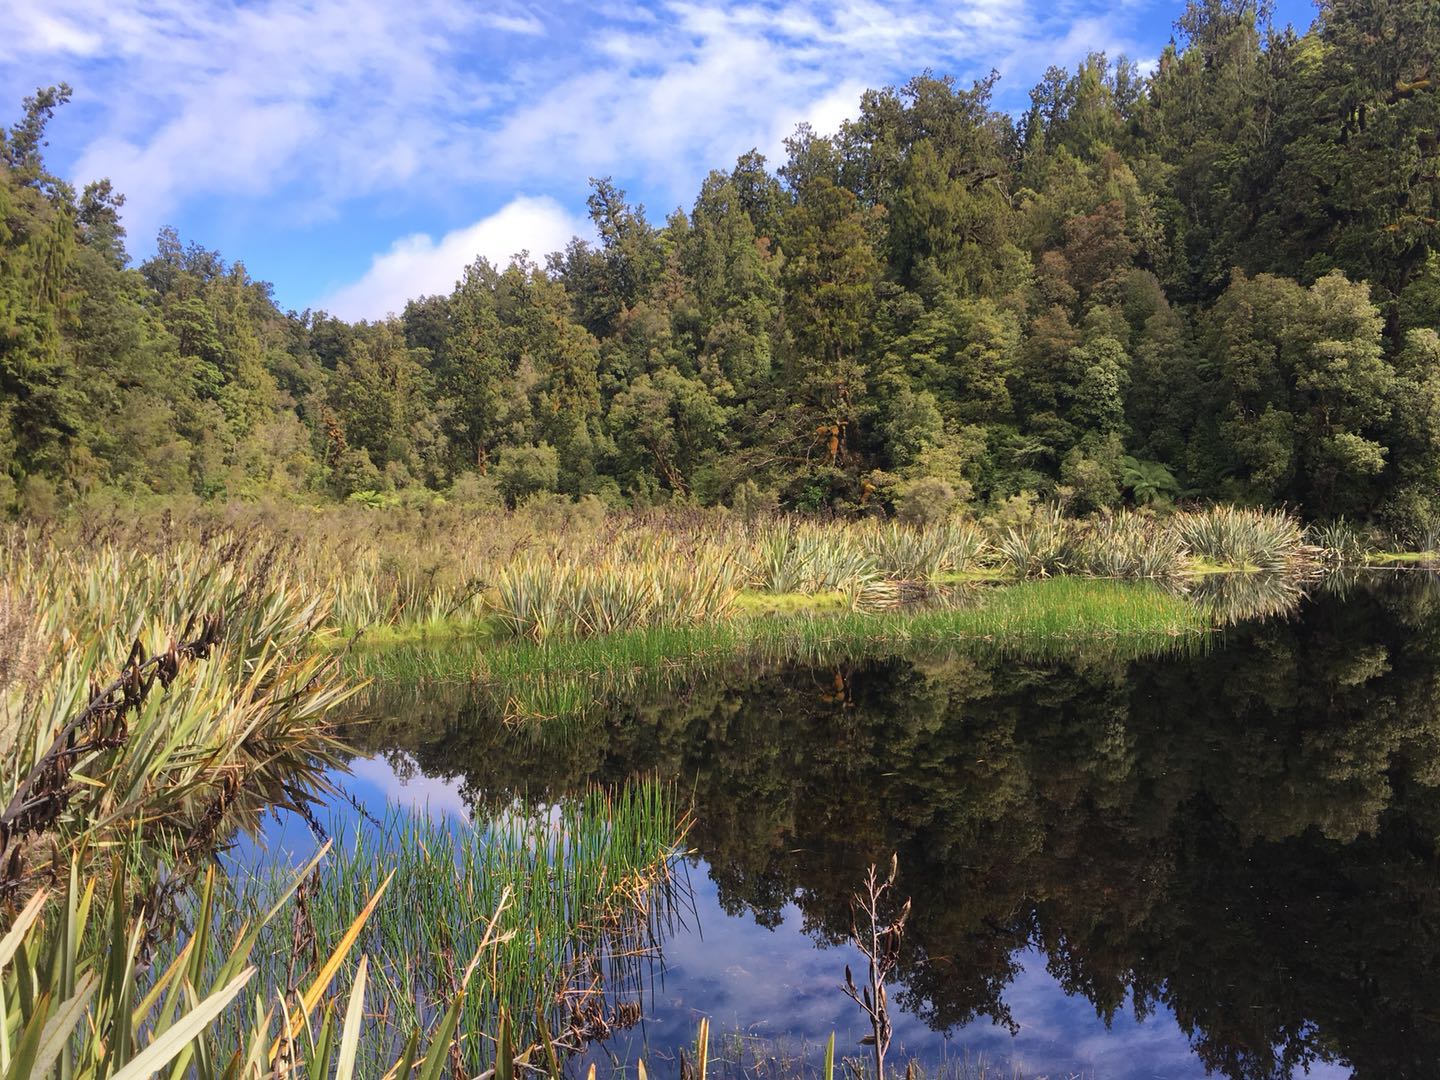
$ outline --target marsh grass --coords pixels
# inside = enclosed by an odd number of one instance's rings
[[[687,820],[673,785],[648,780],[590,792],[553,806],[519,807],[495,819],[474,824],[393,806],[377,827],[353,819],[337,823],[334,850],[306,886],[302,902],[306,936],[323,953],[338,941],[385,879],[392,881],[354,946],[370,959],[370,1017],[361,1047],[361,1075],[380,1075],[413,1029],[430,1030],[454,991],[455,965],[493,931],[487,918],[507,898],[479,979],[460,1016],[459,1061],[471,1076],[495,1064],[494,1037],[507,1016],[518,1048],[544,1040],[561,1049],[578,1048],[586,1033],[573,1030],[576,1016],[594,1015],[595,1004],[640,992],[647,964],[684,904],[684,882],[675,868]],[[254,952],[261,980],[283,986],[294,960],[291,928],[275,923],[262,934]],[[224,918],[231,922],[269,908],[287,875],[271,873],[240,878]],[[353,964],[339,976],[342,985],[354,978]]]
[[[859,526],[862,541],[884,575],[893,579],[922,582],[977,569],[989,543],[980,527],[971,521],[957,521],[921,526],[892,521],[886,522],[872,521]]]
[[[335,1016],[363,1013],[367,960],[361,958],[347,1004],[330,992],[331,978],[371,909],[368,902],[335,943],[335,953],[295,964],[289,983],[257,984],[251,955],[259,927],[273,926],[279,903],[223,937],[200,932],[216,914],[213,858],[240,829],[255,829],[264,810],[284,806],[304,814],[344,756],[328,717],[357,687],[315,643],[331,616],[328,598],[297,587],[273,550],[231,537],[174,540],[153,548],[95,538],[77,546],[13,529],[0,533],[0,581],[5,581],[0,706],[6,737],[0,754],[4,809],[0,815],[6,935],[0,945],[0,1064],[7,1076],[140,1080],[159,1071],[199,1077],[354,1074]],[[214,1025],[226,1013],[234,1017],[236,1058],[216,1060]],[[432,1055],[437,1060],[450,1040],[441,1022]],[[425,1052],[418,1030],[412,1032],[410,1061]],[[294,877],[275,883],[278,902],[295,886]],[[463,1000],[468,977],[457,978],[451,1000]],[[153,963],[167,945],[174,946],[166,964]]]
[[[885,585],[881,565],[854,528],[786,519],[759,528],[752,536],[742,538],[748,547],[749,582],[760,591],[777,594],[818,594],[837,592],[843,595],[853,609],[868,603],[882,603],[891,591]]]
[[[736,664],[828,663],[864,655],[905,655],[957,649],[1058,657],[1078,654],[1135,657],[1195,647],[1215,624],[1215,611],[1179,590],[1156,583],[1061,577],[995,586],[972,585],[957,590],[946,605],[887,612],[851,611],[725,621],[690,627],[656,627],[595,638],[559,638],[542,643],[518,642],[493,647],[407,648],[351,655],[350,663],[357,674],[390,682],[421,678],[471,681],[494,712],[515,723],[576,718],[618,693],[677,684],[697,674]]]
[[[311,510],[271,506],[200,511],[153,520],[69,524],[53,535],[28,534],[31,545],[69,551],[97,548],[162,558],[177,545],[236,545],[275,552],[291,585],[304,597],[326,597],[326,625],[340,643],[362,628],[376,644],[461,637],[513,636],[539,641],[665,626],[690,626],[734,617],[758,606],[776,610],[832,603],[859,611],[882,610],[932,596],[938,584],[980,577],[1033,578],[1065,575],[1163,579],[1208,568],[1307,571],[1328,545],[1331,562],[1353,562],[1355,536],[1335,529],[1305,535],[1298,522],[1285,513],[1221,507],[1176,514],[1122,511],[1074,520],[1052,506],[1039,508],[1024,521],[1002,525],[956,520],[919,526],[875,519],[822,521],[788,516],[746,521],[714,510],[559,516],[451,507]]]

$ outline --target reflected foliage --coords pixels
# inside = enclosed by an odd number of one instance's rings
[[[1226,629],[1214,647],[1191,657],[1030,661],[960,654],[862,660],[809,669],[778,665],[713,675],[652,697],[639,692],[584,724],[551,736],[507,730],[469,689],[376,702],[369,737],[406,768],[461,779],[468,799],[486,809],[648,774],[693,786],[696,814],[690,841],[709,866],[724,905],[774,925],[793,901],[817,941],[841,941],[850,922],[848,899],[869,862],[899,852],[902,891],[916,899],[899,972],[899,1001],[940,1031],[983,1016],[1011,1025],[1005,999],[1023,948],[1037,946],[1066,992],[1084,995],[1107,1021],[1125,1010],[1171,1009],[1205,1067],[1234,1080],[1287,1078],[1314,1061],[1349,1061],[1359,1077],[1426,1076],[1440,1052],[1440,881],[1435,854],[1440,808],[1440,586],[1415,574],[1314,596],[1296,616]]]

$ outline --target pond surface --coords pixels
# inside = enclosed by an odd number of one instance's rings
[[[675,1050],[693,1042],[698,1017],[708,1016],[728,1062],[816,1052],[833,1030],[841,1053],[854,1053],[864,1017],[838,990],[845,964],[862,965],[847,939],[851,897],[871,863],[899,856],[898,892],[914,901],[891,999],[898,1005],[892,1061],[914,1056],[929,1066],[979,1060],[1033,1077],[1157,1078],[1440,1077],[1440,587],[1415,572],[1315,594],[1289,615],[1231,627],[1188,655],[1121,661],[1079,651],[1063,660],[970,654],[864,658],[820,669],[774,663],[606,697],[585,718],[544,733],[507,727],[483,694],[457,684],[382,686],[364,710],[374,721],[358,731],[376,757],[357,760],[347,787],[363,804],[408,803],[479,820],[525,801],[554,802],[582,789],[651,775],[673,780],[693,801],[686,867],[691,896],[664,936],[640,997],[645,1021],[591,1050],[592,1059],[678,1072]],[[283,845],[293,822],[278,824],[271,841]]]

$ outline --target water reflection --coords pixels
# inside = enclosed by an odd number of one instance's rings
[[[938,1032],[986,1018],[1013,1027],[1012,1001],[1027,958],[1108,1023],[1128,1010],[1171,1014],[1190,1042],[1196,1069],[1242,1080],[1283,1078],[1317,1062],[1348,1062],[1357,1077],[1433,1076],[1440,1057],[1440,888],[1435,849],[1440,806],[1440,595],[1427,578],[1315,595],[1294,616],[1232,627],[1201,655],[1126,661],[1082,656],[1042,662],[961,654],[861,660],[810,670],[781,665],[716,675],[654,693],[636,692],[554,735],[508,729],[481,695],[460,686],[375,701],[367,738],[400,768],[456,780],[465,802],[479,812],[647,774],[676,779],[695,794],[691,843],[708,869],[720,907],[775,926],[797,911],[805,933],[818,943],[840,942],[849,923],[848,897],[868,863],[899,852],[904,890],[916,898],[897,996],[906,1009]]]

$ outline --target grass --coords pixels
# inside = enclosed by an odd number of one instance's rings
[[[600,637],[557,639],[541,644],[518,642],[485,648],[409,649],[355,653],[349,660],[357,674],[385,680],[468,679],[480,685],[496,710],[513,721],[551,720],[578,716],[609,695],[736,663],[827,662],[862,654],[927,652],[965,647],[1028,655],[1102,654],[1113,656],[1138,656],[1195,646],[1218,621],[1213,605],[1155,583],[1060,577],[990,587],[969,586],[948,605],[889,612],[842,610],[764,615],[690,627],[654,627]]]
[[[554,635],[577,636],[605,634],[654,625],[689,625],[720,619],[730,611],[739,590],[740,571],[726,554],[698,547],[681,559],[652,544],[633,546],[602,561],[584,564],[541,557],[521,560],[500,570],[494,605],[499,625],[506,633],[540,642]]]
[[[307,881],[297,915],[304,923],[303,939],[324,954],[331,949],[387,878],[391,882],[353,947],[369,958],[370,1012],[360,1049],[360,1075],[382,1075],[412,1030],[430,1030],[455,992],[456,967],[489,935],[495,939],[460,1016],[457,1060],[471,1076],[495,1065],[495,1044],[481,1034],[499,1032],[502,1016],[509,1018],[518,1049],[546,1041],[562,1048],[578,1038],[567,1030],[574,1013],[606,994],[638,986],[644,967],[676,904],[673,868],[686,822],[673,785],[640,780],[612,791],[594,790],[554,807],[519,808],[495,820],[474,824],[442,820],[420,811],[392,808],[377,826],[358,819],[339,823],[333,852]],[[295,951],[293,927],[271,922],[253,950],[260,977],[269,985],[286,984]],[[241,879],[225,912],[227,925],[270,908],[290,876],[269,874]],[[339,976],[342,985],[354,980],[354,961]],[[502,910],[494,926],[488,916]]]
[[[1064,575],[1163,580],[1224,567],[1296,572],[1323,558],[1350,563],[1360,532],[1341,523],[1306,532],[1285,513],[1222,507],[1166,515],[1123,511],[1073,520],[1046,506],[1007,524],[959,520],[923,526],[876,520],[828,521],[781,517],[749,522],[718,511],[641,512],[608,516],[578,512],[555,516],[446,506],[387,509],[241,506],[197,509],[156,519],[69,523],[43,537],[29,530],[21,545],[75,550],[96,545],[162,555],[175,540],[236,543],[280,553],[287,576],[303,595],[327,597],[328,625],[342,641],[363,628],[374,643],[490,636],[495,630],[532,640],[720,620],[760,608],[780,611],[810,605],[793,598],[812,597],[824,607],[840,596],[850,608],[880,610],[925,594],[939,583]]]
[[[850,599],[844,592],[837,591],[806,593],[801,592],[781,593],[767,593],[755,591],[743,592],[736,597],[737,613],[753,615],[781,615],[844,611],[852,607]]]

